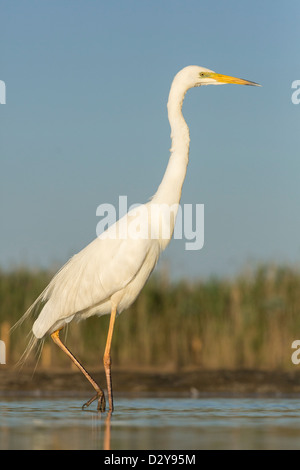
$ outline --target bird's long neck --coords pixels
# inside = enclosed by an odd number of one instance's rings
[[[168,114],[171,130],[171,140],[172,144],[170,149],[171,155],[162,181],[157,191],[152,200],[157,203],[171,205],[180,203],[182,187],[185,177],[188,163],[189,151],[189,144],[190,140],[188,127],[182,115],[182,106],[185,94],[187,90],[175,77],[171,87],[168,102]]]

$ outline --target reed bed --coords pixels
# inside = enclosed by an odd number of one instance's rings
[[[233,279],[210,279],[191,282],[184,281],[172,283],[165,274],[153,276],[131,308],[119,316],[116,322],[112,348],[113,367],[128,369],[155,368],[162,370],[176,370],[194,368],[217,369],[270,369],[293,370],[296,366],[291,362],[292,342],[300,337],[300,271],[287,267],[262,266],[240,274]],[[0,338],[6,343],[8,364],[14,364],[25,349],[30,322],[19,327],[10,335],[10,327],[15,323],[48,283],[52,274],[45,271],[32,271],[25,269],[17,269],[11,272],[0,271]],[[107,333],[109,316],[92,318],[79,323],[71,323],[67,332],[66,343],[76,356],[89,367],[100,366]],[[71,367],[69,359],[52,343],[51,339],[46,339],[38,366],[39,368],[58,367]],[[34,355],[27,362],[31,368],[36,362]]]

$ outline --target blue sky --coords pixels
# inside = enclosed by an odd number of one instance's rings
[[[129,204],[145,202],[155,193],[168,162],[170,142],[166,105],[170,84],[177,71],[187,65],[198,64],[218,72],[260,82],[263,88],[235,86],[206,87],[190,90],[186,97],[183,110],[191,135],[190,160],[181,203],[205,204],[205,243],[201,251],[184,250],[184,240],[173,240],[164,254],[160,266],[167,264],[174,278],[234,275],[247,266],[262,262],[273,262],[300,265],[300,164],[299,145],[300,105],[291,104],[292,82],[300,79],[299,40],[300,5],[298,1],[256,0],[249,2],[238,0],[209,2],[198,0],[105,1],[77,0],[9,2],[0,0],[1,21],[0,40],[0,79],[6,82],[6,105],[0,105],[0,145],[1,163],[0,186],[1,235],[0,266],[7,269],[20,265],[50,267],[59,266],[96,236],[96,208],[103,203],[118,205],[119,195],[127,195]]]

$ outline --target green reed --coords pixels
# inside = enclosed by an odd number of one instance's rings
[[[151,278],[132,307],[117,318],[113,340],[112,350],[113,366],[129,369],[157,367],[161,370],[177,370],[181,368],[232,368],[291,369],[295,367],[291,361],[291,344],[296,339],[300,339],[300,271],[286,267],[262,266],[248,272],[244,272],[232,279],[213,278],[191,282],[183,281],[172,284],[165,275],[158,274]],[[12,272],[0,272],[0,335],[16,322],[52,278],[49,272],[19,269]],[[66,341],[71,351],[90,367],[100,366],[105,345],[109,316],[91,318],[78,324],[73,322],[69,326]],[[8,363],[12,364],[18,360],[26,345],[30,321],[14,331],[6,340],[9,344]],[[69,359],[47,338],[39,366],[70,367]],[[33,355],[28,364],[36,363]]]

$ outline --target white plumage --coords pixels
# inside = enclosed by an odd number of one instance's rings
[[[129,234],[122,234],[124,238],[109,238],[115,236],[115,225],[117,229],[125,221],[129,227],[133,218],[138,218],[129,213],[114,225],[109,228],[103,235],[94,240],[81,251],[72,257],[60,271],[53,278],[43,293],[40,300],[47,302],[33,325],[33,333],[38,339],[57,330],[73,319],[85,319],[94,314],[101,315],[110,313],[113,305],[117,308],[118,313],[129,307],[135,299],[150,275],[156,264],[161,250],[161,243],[159,239],[154,240],[143,238],[129,238]],[[144,206],[148,213],[149,204]]]
[[[98,409],[104,412],[105,406],[104,393],[79,362],[59,339],[59,330],[74,319],[85,319],[92,315],[101,315],[111,313],[111,318],[104,358],[104,365],[106,374],[109,402],[109,410],[113,410],[110,349],[115,317],[134,302],[149,277],[157,262],[161,252],[168,244],[172,236],[179,202],[188,164],[189,150],[189,131],[182,114],[182,105],[186,91],[190,88],[204,85],[232,83],[248,85],[257,85],[256,83],[219,74],[202,67],[190,66],[184,68],[175,76],[170,91],[168,103],[168,114],[171,130],[171,138],[172,142],[170,159],[164,176],[156,193],[149,203],[132,210],[81,251],[70,259],[53,278],[49,284],[32,306],[26,312],[20,321],[24,320],[42,304],[42,308],[32,327],[34,338],[40,339],[50,334],[52,338],[73,361],[85,375],[96,391],[96,396],[87,402],[87,407],[94,399],[98,399]],[[31,341],[29,349],[36,342]]]

